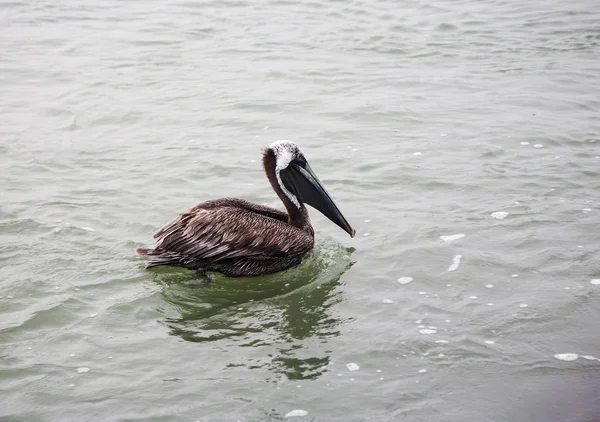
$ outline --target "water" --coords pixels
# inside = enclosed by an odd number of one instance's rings
[[[291,420],[336,421],[588,421],[600,419],[599,257],[600,217],[600,7],[597,2],[405,1],[302,2],[298,1],[126,2],[15,2],[0,3],[0,417],[8,421],[260,421]],[[315,211],[310,212],[318,236],[316,254],[302,266],[285,273],[257,279],[229,280],[219,276],[210,285],[184,269],[145,270],[133,249],[148,244],[158,227],[202,200],[230,195],[279,206],[260,167],[260,147],[280,138],[299,142],[312,166],[358,234],[354,240]]]

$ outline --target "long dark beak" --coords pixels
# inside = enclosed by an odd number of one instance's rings
[[[280,173],[282,180],[287,187],[294,192],[300,201],[310,205],[316,209],[349,234],[353,238],[356,232],[350,225],[341,213],[319,180],[310,167],[307,162],[299,164],[291,162],[286,169],[282,169]]]

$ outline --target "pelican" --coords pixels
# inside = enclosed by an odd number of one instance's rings
[[[297,266],[312,251],[314,244],[314,231],[311,225],[306,204],[312,206],[353,237],[356,233],[342,214],[312,170],[298,145],[289,141],[277,141],[264,148],[262,159],[264,169],[271,186],[282,202],[287,212],[235,198],[224,198],[205,201],[180,214],[176,219],[165,225],[154,235],[156,242],[154,246],[147,248],[139,248],[135,251],[149,260],[147,267],[163,265],[184,267],[202,272],[208,271],[220,273],[230,277],[256,276],[278,272]]]

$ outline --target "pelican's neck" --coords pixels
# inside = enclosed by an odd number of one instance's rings
[[[286,194],[280,184],[280,178],[278,177],[276,165],[276,159],[272,150],[268,149],[264,152],[263,159],[263,165],[268,179],[273,189],[284,205],[288,215],[288,223],[293,226],[301,229],[310,233],[313,233],[308,211],[305,205],[296,198],[294,202],[288,195],[289,191]]]

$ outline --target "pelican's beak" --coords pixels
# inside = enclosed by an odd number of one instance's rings
[[[353,237],[355,236],[355,231],[341,213],[307,162],[301,164],[293,161],[286,168],[281,170],[280,175],[287,188],[294,192],[300,201],[312,206]]]

